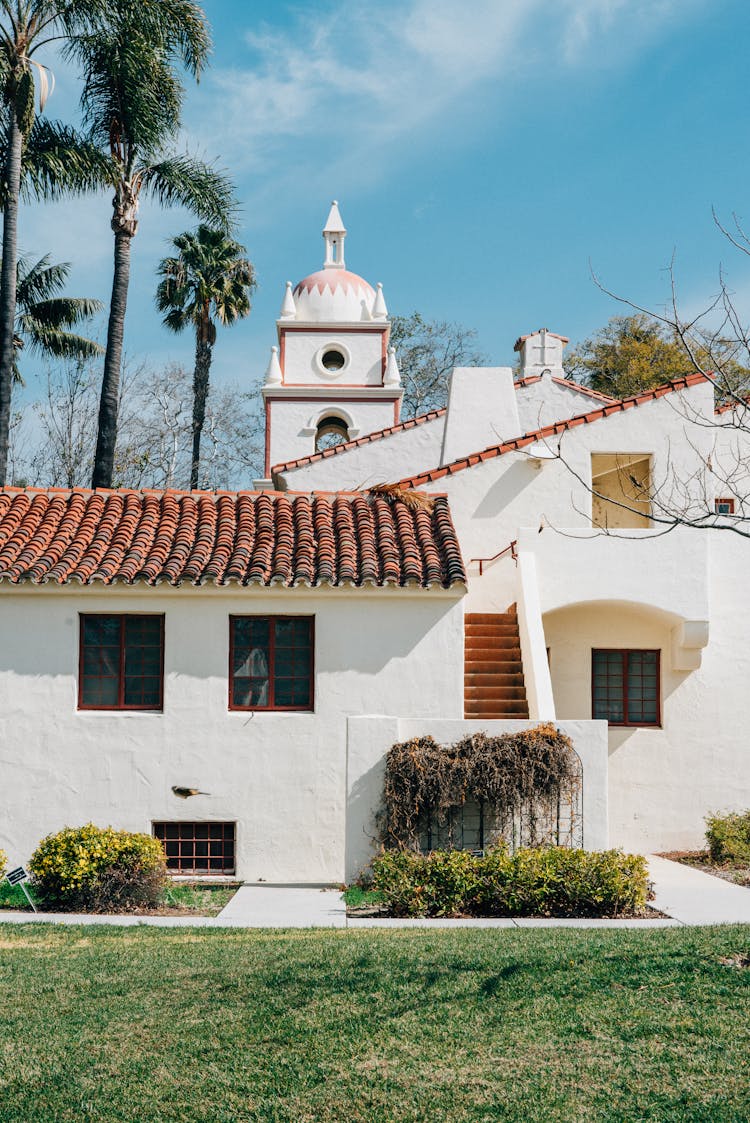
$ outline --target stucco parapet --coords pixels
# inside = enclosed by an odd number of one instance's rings
[[[580,603],[599,602],[635,603],[665,614],[673,621],[709,621],[709,533],[679,528],[667,535],[650,530],[622,530],[609,534],[588,528],[544,528],[541,534],[537,527],[519,529],[517,551],[532,553],[536,558],[541,607],[543,613]]]

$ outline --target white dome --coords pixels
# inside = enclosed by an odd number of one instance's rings
[[[341,268],[324,268],[306,277],[297,284],[293,292],[297,320],[305,322],[358,322],[371,319],[376,295],[371,285],[360,276]]]

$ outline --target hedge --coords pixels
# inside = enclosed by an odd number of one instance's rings
[[[380,893],[390,914],[400,917],[448,916],[613,917],[642,910],[648,897],[647,863],[643,857],[614,850],[595,852],[559,847],[520,849],[512,854],[503,846],[478,857],[460,849],[421,854],[408,850],[386,850],[373,860],[365,882]]]
[[[732,863],[750,865],[750,809],[743,812],[709,816],[706,820],[707,825],[706,836],[712,860],[718,863]]]
[[[90,823],[80,828],[66,828],[45,838],[38,846],[29,863],[37,896],[46,908],[99,912],[122,911],[154,906],[160,903],[168,877],[162,844],[150,835],[97,827]]]

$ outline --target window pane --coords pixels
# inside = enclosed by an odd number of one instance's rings
[[[309,681],[312,663],[311,642],[312,620],[308,617],[249,617],[235,617],[231,621],[232,652],[230,697],[232,706],[242,708],[306,708],[310,701]]]
[[[133,706],[158,709],[161,699],[162,663],[162,616],[87,615],[82,617],[82,666],[81,705],[113,708]]]
[[[161,694],[162,642],[162,619],[158,616],[127,616],[125,620],[125,637],[124,706],[156,708],[160,705]]]
[[[119,684],[117,678],[92,678],[84,678],[81,692],[83,704],[89,706],[116,706],[118,702],[118,688]]]
[[[137,675],[133,676],[125,675],[124,702],[126,706],[158,707],[160,703],[161,687],[161,676],[145,676]]]
[[[592,716],[596,719],[603,719],[615,723],[622,723],[624,719],[623,692],[624,684],[624,666],[621,652],[594,650],[592,654],[592,668],[594,685],[592,709]]]
[[[114,646],[119,648],[120,640],[120,631],[121,617],[117,615],[88,615],[83,618],[83,633],[85,646]]]

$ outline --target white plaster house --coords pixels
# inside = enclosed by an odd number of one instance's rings
[[[591,849],[611,844],[642,851],[699,845],[707,812],[750,805],[747,747],[750,603],[744,579],[744,539],[723,530],[656,532],[649,506],[650,482],[706,488],[699,468],[712,455],[728,454],[715,441],[713,386],[695,374],[620,403],[567,381],[563,367],[565,338],[544,330],[519,338],[520,376],[503,367],[454,370],[447,408],[399,423],[400,381],[383,292],[345,269],[343,221],[335,203],[324,228],[325,266],[285,292],[263,393],[267,425],[265,474],[251,494],[0,491],[0,846],[20,862],[50,830],[89,820],[159,833],[175,868],[281,883],[332,883],[354,875],[371,854],[385,755],[393,742],[428,732],[447,743],[472,730],[505,731],[551,720],[572,737],[583,771],[580,842]],[[386,481],[434,498],[431,511],[368,490]],[[717,520],[733,513],[719,494]]]

